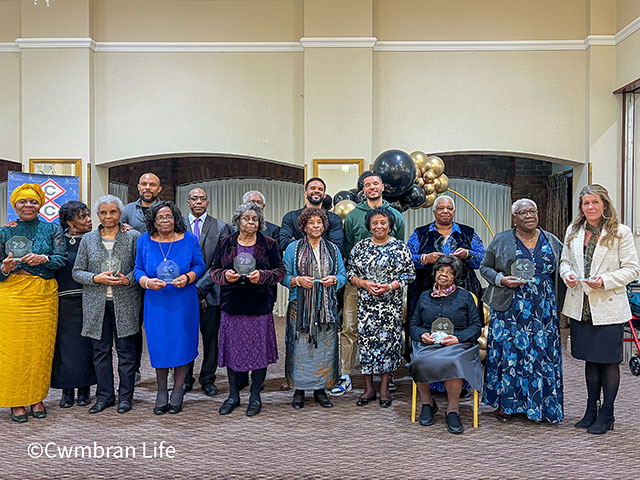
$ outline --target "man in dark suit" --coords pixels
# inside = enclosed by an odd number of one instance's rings
[[[227,230],[227,224],[205,213],[209,203],[206,193],[201,188],[194,188],[189,192],[187,202],[190,212],[185,220],[188,231],[192,233],[198,238],[207,270],[197,281],[197,287],[200,300],[201,313],[200,318],[200,327],[203,343],[203,358],[199,378],[199,382],[204,393],[208,396],[214,396],[219,392],[215,384],[218,350],[218,335],[220,323],[220,287],[214,284],[208,272],[220,239]],[[194,362],[190,363],[185,382],[185,391],[190,391],[195,381],[193,374]]]
[[[261,192],[254,190],[245,192],[242,198],[242,204],[246,205],[247,204],[252,202],[257,204],[264,212],[266,205],[266,201],[264,196]],[[265,221],[265,229],[262,234],[272,238],[278,242],[279,238],[280,227],[277,225],[267,221]],[[234,229],[230,224],[227,230],[228,234],[234,233]]]

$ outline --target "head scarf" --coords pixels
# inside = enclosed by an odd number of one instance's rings
[[[27,183],[15,188],[11,194],[10,199],[10,204],[15,207],[16,201],[23,199],[36,199],[40,205],[43,205],[46,199],[44,192],[39,184],[30,184]]]

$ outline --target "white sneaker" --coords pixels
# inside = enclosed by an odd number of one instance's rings
[[[342,376],[338,381],[337,385],[333,388],[329,392],[331,396],[340,396],[347,392],[352,390],[352,384],[351,380],[349,376]]]
[[[141,373],[140,372],[136,372],[135,375],[135,385],[140,385],[138,384],[142,383]]]

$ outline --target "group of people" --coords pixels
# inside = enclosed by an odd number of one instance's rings
[[[116,196],[104,195],[94,204],[99,226],[93,231],[89,208],[79,201],[69,202],[60,208],[60,226],[37,220],[45,198],[40,186],[26,183],[12,192],[10,201],[19,219],[0,229],[0,294],[4,301],[0,316],[0,406],[11,407],[11,419],[20,422],[47,416],[43,402],[50,387],[62,389],[60,407],[90,404],[90,387],[96,383],[95,401],[88,413],[98,413],[116,404],[112,357],[114,340],[118,361],[117,413],[131,411],[145,328],[150,363],[157,373],[156,415],[181,413],[185,393],[194,388],[194,365],[201,333],[203,348],[199,383],[206,396],[217,395],[216,368],[226,366],[229,392],[218,413],[228,416],[241,404],[240,391],[251,384],[246,416],[258,415],[268,366],[279,359],[272,311],[278,283],[290,290],[286,319],[286,383],[293,391],[292,408],[303,409],[307,390],[321,407],[332,408],[331,398],[350,392],[357,351],[365,387],[356,404],[363,407],[378,399],[373,375],[380,375],[379,404],[383,409],[392,406],[393,374],[403,363],[403,323],[405,336],[404,353],[422,400],[420,425],[434,425],[438,407],[431,393],[447,392],[446,427],[451,434],[465,431],[459,415],[459,400],[464,390],[477,389],[503,422],[520,413],[534,421],[560,422],[564,416],[559,311],[571,318],[571,355],[585,361],[588,408],[576,426],[600,435],[612,427],[622,353],[623,324],[632,317],[624,287],[640,275],[640,268],[630,229],[621,223],[605,188],[598,185],[587,185],[579,194],[579,211],[562,241],[539,227],[537,206],[531,199],[518,199],[512,205],[513,228],[497,235],[487,248],[471,227],[455,222],[455,201],[444,194],[433,203],[434,222],[416,229],[405,244],[403,216],[383,199],[384,185],[380,176],[372,172],[363,177],[364,200],[344,219],[322,207],[327,186],[321,178],[309,178],[304,187],[304,207],[286,214],[280,227],[264,220],[265,198],[259,191],[246,192],[229,225],[206,213],[210,202],[201,187],[188,192],[186,219],[174,203],[157,199],[162,187],[158,176],[148,172],[138,180],[139,200],[125,206]],[[490,309],[486,365],[483,370],[477,342],[484,324],[483,301]],[[14,249],[19,240],[30,245],[25,254]],[[477,271],[489,283],[483,294]]]

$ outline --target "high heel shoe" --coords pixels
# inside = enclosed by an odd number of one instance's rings
[[[613,413],[613,408],[608,408],[603,406],[600,409],[596,420],[587,430],[588,433],[593,434],[605,434],[608,430],[613,430],[614,424],[615,419]]]
[[[582,419],[574,425],[577,428],[583,428],[587,429],[595,423],[597,418],[600,405],[600,399],[593,401],[592,399],[588,399],[587,406],[585,413]]]
[[[14,421],[18,423],[24,423],[28,421],[28,415],[25,410],[25,413],[20,415],[16,415],[13,410],[13,408],[11,408],[11,417],[12,421]]]
[[[179,402],[181,403],[177,405],[170,405],[168,413],[171,414],[177,414],[181,412],[183,408],[183,402]]]
[[[374,392],[371,396],[367,397],[359,397],[359,398],[356,403],[357,406],[365,406],[376,399],[376,392]]]
[[[162,406],[155,406],[153,410],[153,413],[156,415],[162,415],[168,412],[169,412],[169,404],[166,404]]]
[[[39,419],[43,419],[45,418],[47,414],[46,408],[42,403],[43,409],[38,411],[33,410],[33,404],[31,408],[31,413],[33,417]]]

